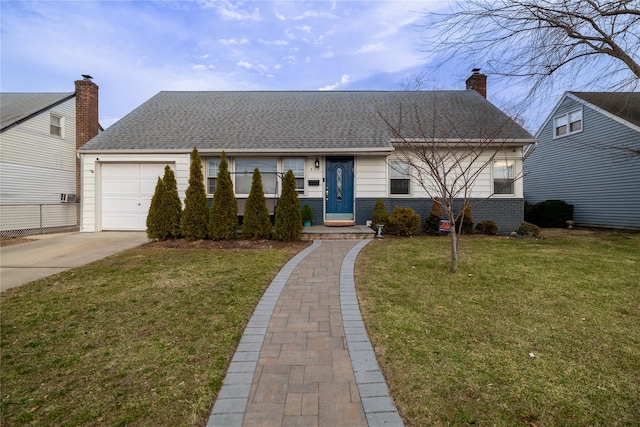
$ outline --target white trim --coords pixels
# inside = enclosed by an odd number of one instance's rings
[[[577,108],[570,110],[565,113],[557,115],[553,117],[552,129],[553,139],[558,139],[566,137],[580,133],[584,131],[584,108],[585,107],[581,106]],[[581,125],[580,129],[572,132],[570,128],[571,128],[571,123],[575,123],[570,120],[572,115],[579,112],[580,114],[580,121]],[[557,135],[556,132],[557,128],[556,121],[563,118],[566,120],[565,127],[566,125],[566,132],[561,135]]]
[[[590,108],[615,121],[629,127],[634,130],[640,133],[640,127],[622,118],[599,107],[593,104],[588,102],[581,98],[568,92],[567,91],[567,96],[575,101],[587,106]]]

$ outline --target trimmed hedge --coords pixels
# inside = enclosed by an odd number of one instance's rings
[[[573,206],[561,200],[546,200],[535,204],[525,204],[525,221],[529,222],[543,228],[562,228],[567,226],[566,221],[573,219]]]

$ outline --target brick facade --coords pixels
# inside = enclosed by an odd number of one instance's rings
[[[87,142],[98,134],[100,130],[98,111],[98,87],[88,75],[82,80],[75,81],[76,104],[76,149],[80,148]],[[81,170],[80,159],[76,159],[76,193],[79,202],[81,179]]]

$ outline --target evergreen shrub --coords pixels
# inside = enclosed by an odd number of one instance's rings
[[[420,215],[416,213],[411,207],[396,207],[393,211],[389,218],[387,227],[389,228],[387,233],[402,236],[411,236],[420,232],[421,228],[421,220]]]
[[[261,175],[258,168],[255,168],[253,173],[252,182],[250,193],[245,203],[244,210],[244,217],[242,225],[242,236],[251,240],[264,239],[270,238],[272,233],[272,227],[266,202]]]
[[[371,228],[376,231],[378,230],[377,227],[378,224],[386,225],[389,221],[389,215],[385,204],[383,200],[378,198],[375,203],[373,211],[371,217]],[[383,227],[383,233],[387,232]]]
[[[473,219],[471,203],[467,201],[464,206],[462,218],[461,230],[463,234],[473,234]]]
[[[431,235],[436,235],[440,234],[439,229],[440,221],[442,220],[443,212],[441,203],[439,198],[434,198],[430,213],[425,220],[424,226],[425,232]]]
[[[206,193],[202,169],[202,161],[195,146],[191,153],[191,157],[189,185],[186,191],[186,195],[184,203],[185,207],[181,217],[180,228],[180,233],[187,240],[192,241],[206,238],[208,234],[208,222],[209,210],[207,206]]]
[[[238,208],[236,199],[226,157],[226,153],[223,150],[217,176],[216,187],[213,198],[213,202],[211,207],[209,227],[209,235],[214,240],[231,240],[237,238],[238,228]]]
[[[544,228],[562,228],[567,226],[567,221],[573,219],[573,206],[561,200],[546,200],[541,202],[533,204],[527,209],[525,209],[525,221],[530,222]]]
[[[303,227],[300,209],[300,204],[296,188],[294,173],[290,169],[285,175],[283,179],[281,196],[276,210],[276,214],[274,232],[275,239],[282,241],[300,241]]]
[[[478,223],[475,228],[477,233],[487,235],[497,235],[498,233],[498,228],[497,224],[493,221],[489,220],[485,220]]]
[[[540,229],[537,225],[529,223],[530,222],[523,221],[520,225],[518,230],[517,232],[522,235],[527,236],[539,237],[540,233]]]

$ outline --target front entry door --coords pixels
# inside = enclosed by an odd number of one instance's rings
[[[326,163],[326,221],[354,221],[354,161],[353,157],[328,157]]]

